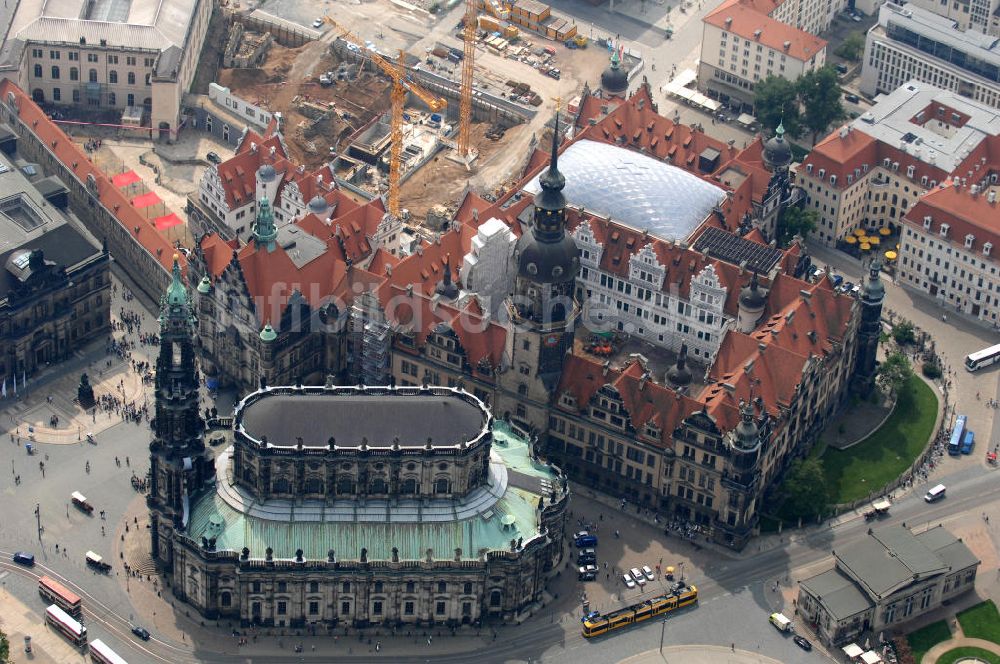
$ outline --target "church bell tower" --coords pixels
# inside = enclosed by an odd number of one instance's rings
[[[533,223],[524,230],[515,247],[514,258],[516,273],[514,294],[507,302],[507,311],[510,323],[509,346],[512,367],[503,377],[505,390],[519,395],[512,415],[517,416],[516,411],[521,410],[520,420],[543,429],[547,424],[547,416],[543,410],[531,404],[547,404],[559,382],[566,352],[572,348],[574,323],[579,310],[574,298],[575,280],[580,268],[579,253],[574,240],[566,231],[566,199],[562,192],[566,178],[558,171],[558,147],[559,125],[557,116],[553,137],[549,167],[539,180],[541,190],[534,198]]]
[[[860,300],[861,312],[861,319],[858,331],[858,344],[855,369],[852,378],[851,388],[854,393],[863,397],[869,395],[874,387],[877,370],[877,352],[880,335],[882,330],[881,317],[885,294],[885,290],[880,278],[881,262],[877,258],[869,263],[869,276],[862,289]]]
[[[183,282],[177,255],[174,255],[172,280],[160,303],[160,346],[156,364],[155,391],[155,416],[151,423],[153,439],[149,446],[151,475],[150,490],[147,499],[151,520],[151,556],[170,574],[173,570],[173,533],[186,531],[190,516],[189,511],[193,496],[214,474],[214,467],[206,454],[204,439],[205,423],[199,411],[199,378],[195,360],[194,337],[195,319],[187,290]]]

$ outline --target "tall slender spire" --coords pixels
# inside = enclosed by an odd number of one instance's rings
[[[253,237],[258,247],[264,245],[270,252],[274,249],[277,236],[277,229],[274,223],[274,217],[270,202],[266,196],[262,196],[258,204],[257,213],[253,231]]]
[[[178,322],[185,325],[190,325],[194,319],[186,286],[184,284],[179,261],[179,255],[175,253],[173,257],[172,277],[171,282],[160,301],[160,312],[159,321],[162,328],[172,322]]]
[[[534,203],[535,211],[535,233],[541,239],[558,240],[564,232],[564,224],[565,210],[567,203],[562,191],[566,183],[565,178],[558,169],[559,127],[559,119],[557,111],[552,141],[549,166],[545,173],[538,179],[541,190],[535,197]]]

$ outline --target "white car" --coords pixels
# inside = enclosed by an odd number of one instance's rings
[[[313,21],[312,26],[312,27],[317,29],[323,27],[324,23],[324,21],[322,18],[318,18]]]
[[[590,533],[586,530],[582,530],[580,531],[575,533],[572,538],[574,541],[583,537],[587,537]]]
[[[647,582],[645,577],[639,569],[635,568],[631,568],[630,571],[631,575],[640,586],[644,586]]]
[[[634,579],[628,574],[622,574],[622,578],[625,584],[628,589],[633,589],[636,587],[636,583]]]
[[[647,580],[652,581],[656,578],[655,577],[653,571],[648,565],[641,567],[641,569],[645,576]]]

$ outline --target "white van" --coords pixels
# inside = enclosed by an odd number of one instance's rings
[[[945,497],[946,491],[946,487],[942,484],[938,484],[929,490],[924,497],[924,500],[929,503],[935,502]]]
[[[786,632],[790,632],[792,629],[792,621],[781,613],[772,613],[769,617],[770,623],[776,627],[779,631]]]

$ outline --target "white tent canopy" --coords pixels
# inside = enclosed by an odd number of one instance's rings
[[[873,651],[868,651],[861,654],[861,660],[866,664],[877,664],[883,661],[881,657],[877,653]]]
[[[850,658],[853,659],[859,657],[864,652],[862,648],[856,644],[852,643],[842,648],[843,652]]]

